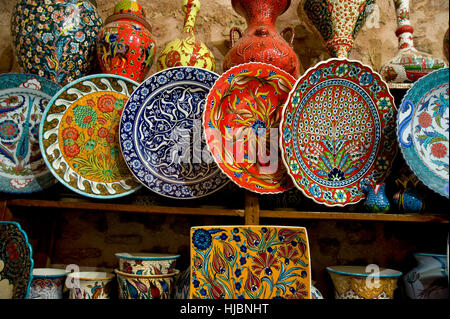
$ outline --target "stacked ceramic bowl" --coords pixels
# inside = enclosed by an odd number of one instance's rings
[[[171,299],[173,290],[175,276],[180,272],[175,269],[176,261],[180,256],[172,254],[146,253],[118,253],[114,255],[119,259],[119,269],[114,270],[117,275],[119,290],[119,299]]]
[[[359,266],[329,266],[326,269],[330,275],[334,285],[336,299],[394,299],[394,292],[397,287],[397,281],[402,275],[401,271],[377,267],[375,264],[373,267]]]

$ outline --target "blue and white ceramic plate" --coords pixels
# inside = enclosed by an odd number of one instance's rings
[[[123,156],[130,170],[141,183],[151,190],[163,196],[180,199],[186,199],[203,197],[220,189],[227,184],[229,180],[221,171],[215,163],[204,141],[202,130],[202,117],[205,101],[210,89],[218,78],[217,74],[204,69],[193,67],[175,67],[158,72],[145,80],[133,93],[126,104],[120,121],[120,143]]]
[[[18,223],[12,222],[0,221],[0,299],[23,299],[27,298],[33,276],[32,272],[34,264],[32,257],[32,249],[29,243],[27,234],[22,229]]]
[[[57,181],[49,171],[41,155],[38,136],[40,122],[44,111],[49,101],[61,87],[57,84],[39,76],[30,74],[9,73],[0,75],[0,192],[13,193],[30,193],[40,191],[54,185]]]
[[[417,177],[427,186],[444,197],[449,198],[449,69],[445,68],[433,72],[415,82],[413,86],[409,89],[403,99],[398,113],[397,124],[397,130],[400,147],[406,162]]]

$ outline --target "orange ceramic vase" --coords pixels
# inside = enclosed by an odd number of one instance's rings
[[[156,51],[156,46],[155,41],[151,33],[151,27],[145,18],[145,10],[134,0],[122,0],[116,4],[113,15],[109,16],[106,20],[104,26],[100,32],[97,45],[97,56],[102,72],[112,74],[124,76],[137,82],[142,82],[150,69],[152,65]]]
[[[286,11],[290,5],[291,0],[232,0],[232,5],[235,11],[246,19],[248,27],[244,34],[238,27],[233,27],[230,32],[231,48],[224,58],[223,67],[224,72],[234,66],[249,62],[259,62],[271,64],[287,72],[297,79],[300,73],[300,63],[298,58],[292,47],[295,34],[293,27],[286,27],[279,35],[275,27],[276,18]],[[292,33],[288,43],[284,38],[285,33]],[[240,38],[237,42],[234,38],[235,33],[239,34]]]

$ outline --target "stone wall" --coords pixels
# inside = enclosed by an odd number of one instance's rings
[[[350,58],[359,60],[379,70],[381,66],[397,53],[397,38],[395,37],[396,23],[395,9],[392,0],[376,0],[377,5],[373,15],[362,29],[358,35]],[[201,9],[197,17],[196,30],[197,35],[212,51],[216,59],[216,73],[222,73],[222,64],[223,58],[229,48],[229,30],[235,25],[245,31],[246,25],[245,20],[232,9],[230,0],[202,0]],[[414,38],[416,48],[434,55],[443,58],[443,38],[448,27],[449,17],[448,13],[449,7],[449,0],[411,0],[411,21],[415,29]],[[289,9],[278,18],[276,26],[279,31],[290,25],[295,28],[295,34],[294,47],[304,69],[311,67],[316,63],[329,57],[320,36],[304,15],[302,8],[303,0],[292,0]],[[180,34],[183,24],[184,14],[181,8],[181,0],[163,0],[157,1],[139,0],[147,13],[147,18],[152,26],[152,33],[155,37],[158,49],[157,54],[164,48],[165,44]],[[10,70],[17,70],[17,66],[12,63],[12,54],[9,22],[14,0],[0,0],[0,72],[6,72]],[[104,21],[113,11],[115,1],[103,0],[97,0],[99,13]],[[148,75],[156,71],[155,63]]]

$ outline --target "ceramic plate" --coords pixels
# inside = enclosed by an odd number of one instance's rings
[[[32,279],[32,271],[33,267],[32,250],[26,234],[21,228],[19,224],[15,222],[10,222],[0,221],[0,299],[26,299]]]
[[[49,101],[62,87],[44,78],[29,74],[10,73],[0,75],[0,191],[10,193],[30,193],[40,191],[54,185],[57,181],[46,166],[40,152],[38,135],[39,127],[43,112]]]
[[[283,110],[283,114],[280,126],[281,134],[280,140],[284,162],[296,186],[308,197],[319,203],[329,206],[343,206],[356,203],[365,197],[362,189],[370,182],[381,183],[388,173],[397,151],[395,136],[395,120],[396,110],[394,101],[385,82],[369,67],[358,62],[344,59],[331,59],[320,63],[306,72],[296,83]]]
[[[405,95],[399,108],[397,123],[397,131],[400,148],[407,163],[416,176],[429,188],[443,196],[449,198],[449,69],[445,68],[431,73],[415,82]]]
[[[137,190],[140,186],[129,171],[120,153],[119,140],[119,131],[120,117],[126,102],[138,84],[131,80],[117,75],[97,74],[78,79],[62,88],[53,98],[46,109],[41,123],[39,136],[41,151],[48,167],[57,179],[71,190],[87,197],[100,198],[114,198],[124,196]]]
[[[181,199],[199,198],[215,192],[225,186],[228,181],[217,166],[211,159],[208,151],[204,146],[202,131],[201,118],[207,94],[217,78],[217,74],[204,69],[193,67],[175,67],[158,72],[145,80],[132,95],[126,105],[122,117],[120,127],[120,142],[124,158],[128,166],[137,179],[147,187],[154,192],[167,197]]]
[[[268,64],[251,62],[231,68],[218,79],[208,96],[203,121],[208,146],[216,162],[228,177],[239,186],[251,191],[262,194],[279,193],[294,187],[280,158],[278,140],[278,127],[281,116],[282,108],[295,82],[292,76],[280,69]]]

